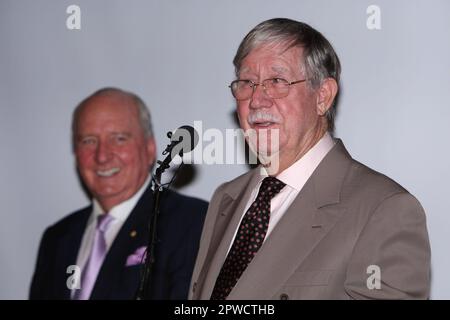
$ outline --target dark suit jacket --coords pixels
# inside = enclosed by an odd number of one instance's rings
[[[318,166],[250,263],[229,295],[228,299],[427,299],[430,287],[430,249],[424,212],[418,201],[402,187],[387,177],[370,169],[351,158],[340,139]],[[211,200],[204,226],[197,260],[192,279],[190,294],[190,299],[209,299],[244,209],[252,191],[259,181],[259,168],[219,187]]]
[[[195,262],[202,225],[207,208],[207,202],[197,199],[184,196],[172,191],[166,191],[161,197],[160,214],[158,222],[158,242],[155,249],[155,262],[150,293],[151,299],[186,299],[193,267]],[[142,196],[117,235],[108,253],[100,270],[91,295],[91,299],[133,299],[137,292],[140,280],[140,273],[143,265],[126,266],[127,257],[135,252],[139,248],[148,244],[148,221],[153,205],[152,191],[149,186]],[[46,230],[41,241],[35,272],[32,281],[30,292],[30,299],[70,299],[70,291],[65,283],[71,274],[66,272],[68,266],[75,265],[78,253],[87,222],[92,210],[91,205],[68,216]]]

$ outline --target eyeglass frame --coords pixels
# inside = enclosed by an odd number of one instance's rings
[[[268,78],[258,83],[251,80],[243,79],[237,79],[232,81],[228,87],[230,88],[233,96],[236,100],[241,101],[251,99],[258,85],[261,85],[268,96],[273,99],[280,99],[288,96],[289,94],[290,86],[296,84],[308,81],[309,79],[307,78],[300,80],[293,81],[289,82],[289,81],[283,78],[273,77],[275,78]],[[276,79],[286,81],[287,89],[288,87],[287,93],[286,95],[279,97],[275,98],[270,95],[267,91],[267,89],[263,83],[269,80],[273,80]],[[252,91],[251,95],[247,98],[243,99],[237,99],[232,88],[233,84],[238,82],[240,81],[246,81],[250,83],[251,85]]]

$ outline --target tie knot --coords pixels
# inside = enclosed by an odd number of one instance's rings
[[[263,197],[267,196],[271,199],[276,195],[283,189],[286,184],[274,177],[269,176],[264,179],[259,190],[258,197]]]
[[[111,222],[115,219],[109,214],[105,213],[98,216],[97,225],[97,230],[104,233],[108,229],[110,222]]]

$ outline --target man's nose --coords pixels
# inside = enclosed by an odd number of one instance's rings
[[[105,142],[99,142],[97,146],[96,152],[95,157],[96,155],[96,161],[99,163],[103,163],[108,162],[111,157],[111,150],[109,145]]]
[[[253,92],[250,103],[250,107],[255,109],[258,108],[267,108],[271,107],[273,103],[272,98],[269,97],[264,86],[261,84],[256,84],[255,83]]]

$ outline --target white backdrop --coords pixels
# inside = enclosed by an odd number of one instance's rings
[[[233,78],[232,60],[240,40],[256,24],[268,18],[287,17],[307,22],[320,31],[332,42],[341,60],[343,72],[336,136],[342,138],[353,157],[395,179],[419,199],[426,210],[433,255],[432,299],[450,299],[450,291],[448,246],[450,238],[450,217],[447,206],[450,156],[448,149],[450,110],[450,1],[327,0],[287,1],[130,0],[60,0],[0,0],[0,271],[0,299],[26,299],[40,238],[45,227],[88,203],[77,179],[70,143],[70,123],[72,110],[79,101],[100,87],[117,86],[137,93],[150,105],[160,152],[166,143],[165,132],[184,124],[192,124],[196,120],[203,120],[203,129],[216,128],[223,130],[237,127],[233,120],[234,102],[227,86]],[[195,182],[179,191],[208,200],[218,185],[246,171],[246,165],[198,165]],[[70,30],[66,28],[67,7],[74,4],[81,8],[81,30]],[[380,8],[381,30],[370,30],[365,23],[371,15],[365,12],[371,4]]]

